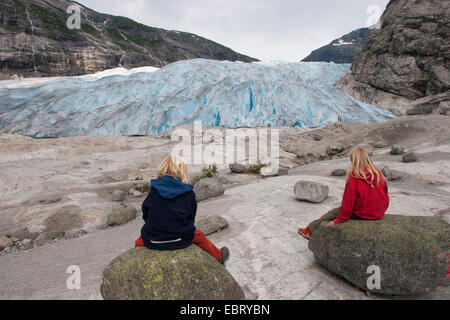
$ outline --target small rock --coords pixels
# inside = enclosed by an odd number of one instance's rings
[[[392,145],[391,151],[391,155],[403,155],[405,152],[404,148],[398,145]]]
[[[124,207],[122,208],[116,208],[110,213],[109,214],[107,218],[107,225],[110,226],[115,226],[122,225],[136,218],[137,214],[137,211],[135,207]]]
[[[333,176],[340,177],[345,176],[347,175],[347,171],[342,169],[337,169],[333,171],[332,171],[331,175]]]
[[[11,247],[15,244],[13,242],[10,238],[3,236],[1,237],[0,238],[0,251]]]
[[[196,223],[196,228],[200,230],[207,236],[225,228],[228,226],[228,222],[223,218],[219,216],[210,216],[208,217],[200,218]]]
[[[235,163],[236,164],[230,164],[229,167],[231,171],[231,172],[241,174],[245,172],[246,171],[246,167],[244,165]]]
[[[374,148],[379,149],[385,148],[387,145],[385,143],[381,142],[376,142],[373,146]]]
[[[61,239],[65,237],[65,232],[60,232],[57,231],[53,232],[44,232],[40,234],[34,242],[34,245],[37,246],[41,246],[52,241]]]
[[[198,183],[196,183],[194,187],[194,191],[196,195],[197,202],[203,201],[210,198],[220,196],[224,194],[225,190],[223,186],[218,180],[219,179],[211,178],[203,178],[205,179],[201,179]]]
[[[320,203],[324,201],[328,197],[329,191],[329,186],[325,185],[319,183],[307,181],[298,181],[294,187],[294,192],[297,199],[301,201],[306,201],[314,203]]]
[[[137,190],[133,188],[129,190],[128,193],[129,195],[133,195]]]
[[[343,148],[339,147],[332,146],[328,146],[326,151],[327,155],[331,156],[339,154],[343,152],[344,150]]]
[[[143,193],[139,191],[135,191],[133,194],[134,197],[142,197],[143,195]]]
[[[33,241],[30,239],[25,239],[20,243],[19,247],[26,250],[32,248],[33,244]]]
[[[119,202],[124,201],[126,196],[125,197],[125,192],[124,192],[120,190],[116,190],[115,192],[114,190],[112,197],[112,201]]]
[[[414,152],[410,152],[410,153],[405,154],[402,159],[404,163],[416,162],[418,160],[417,156]]]

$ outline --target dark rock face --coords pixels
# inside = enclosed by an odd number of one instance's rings
[[[65,76],[86,74],[121,66],[128,68],[147,66],[161,67],[176,61],[195,58],[251,62],[258,60],[237,53],[228,48],[209,40],[189,33],[167,30],[145,26],[127,18],[98,13],[81,5],[81,30],[70,30],[65,23],[70,15],[66,11],[74,2],[63,0],[1,0],[0,5],[0,71],[3,75],[44,76]]]
[[[151,250],[143,247],[130,250],[114,259],[103,272],[101,288],[101,294],[105,300],[241,300],[245,299],[244,293],[230,273],[211,256],[195,245],[191,245],[188,249],[169,251],[161,251]]]
[[[368,291],[385,294],[400,295],[409,295],[429,292],[440,286],[450,286],[450,279],[446,276],[448,265],[448,261],[446,257],[450,249],[450,227],[448,223],[436,217],[386,215],[384,219],[377,221],[353,220],[330,227],[325,227],[323,222],[313,233],[308,245],[312,251],[316,260],[325,267],[336,274],[341,276],[358,287]],[[367,270],[372,264],[379,267],[381,276],[380,289],[369,289],[367,285],[368,279],[371,275]]]
[[[398,96],[402,102],[411,101],[428,96],[434,96],[447,92],[450,86],[449,70],[450,44],[450,27],[448,19],[450,15],[450,5],[449,1],[431,0],[419,0],[415,1],[403,0],[391,0],[381,18],[381,29],[372,31],[361,51],[355,58],[352,64],[352,79],[348,78],[337,84],[355,97],[369,103],[374,103],[384,107],[393,106]]]
[[[309,56],[302,60],[302,62],[317,62],[321,61],[323,62],[346,63],[352,63],[353,59],[360,51],[364,43],[369,35],[371,31],[369,28],[361,28],[345,35],[338,39],[336,39],[329,44],[316,50],[312,52]]]

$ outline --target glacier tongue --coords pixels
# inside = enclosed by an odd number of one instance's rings
[[[267,126],[275,127],[284,126],[318,127],[337,121],[339,115],[344,123],[368,123],[385,121],[395,117],[386,110],[357,101],[332,85],[350,70],[350,66],[330,63],[291,63],[287,62],[249,63],[194,59],[176,62],[156,71],[111,76],[88,82],[82,78],[64,78],[27,88],[0,88],[0,132],[21,134],[38,137],[56,137],[82,135],[102,135],[106,134],[135,135],[165,134],[172,128],[201,120],[204,125],[220,126],[229,128]]]

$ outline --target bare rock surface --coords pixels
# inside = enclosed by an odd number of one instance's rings
[[[220,216],[228,222],[229,227],[208,236],[217,247],[227,246],[232,253],[226,268],[244,290],[247,298],[256,299],[384,299],[389,297],[374,295],[368,297],[345,281],[324,269],[315,261],[306,241],[297,234],[297,229],[320,217],[326,212],[340,205],[344,188],[343,178],[329,176],[333,168],[351,169],[347,154],[355,144],[365,143],[370,146],[381,141],[385,147],[373,149],[373,160],[378,167],[401,173],[403,179],[388,182],[391,201],[388,214],[439,217],[450,223],[450,124],[447,116],[410,116],[380,124],[332,126],[314,130],[282,129],[280,133],[281,156],[290,161],[296,159],[304,165],[290,168],[289,175],[262,179],[255,175],[237,174],[225,174],[229,182],[224,195],[198,204],[197,220],[211,216]],[[111,195],[114,190],[148,190],[148,181],[155,177],[158,164],[168,155],[173,145],[166,137],[86,137],[38,140],[14,135],[0,135],[0,220],[0,236],[11,235],[19,239],[8,251],[0,253],[0,299],[101,299],[100,290],[102,271],[113,259],[134,246],[134,242],[139,236],[143,221],[139,218],[114,228],[106,228],[107,215],[120,204],[111,202]],[[26,250],[19,248],[21,241],[27,239],[34,240],[60,223],[52,216],[68,205],[74,207],[72,223],[63,226],[67,232],[61,240],[53,242],[57,237],[41,246]],[[329,197],[319,204],[298,201],[293,191],[294,185],[301,180],[329,185]],[[391,144],[399,144],[418,155],[421,161],[405,164],[399,156],[390,155]],[[68,266],[78,265],[82,273],[81,290],[69,290],[66,286]],[[412,297],[423,299],[450,299],[450,290],[446,287],[429,294]],[[143,198],[127,197],[125,205],[139,207]],[[325,152],[331,146],[344,149],[342,153],[329,157]],[[111,177],[104,183],[91,180],[100,177]],[[229,171],[227,164],[219,168],[222,173]],[[201,172],[201,166],[192,166],[193,171]],[[144,180],[134,180],[141,175]],[[321,154],[326,156],[319,162]]]

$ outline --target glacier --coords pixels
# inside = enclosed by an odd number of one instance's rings
[[[144,135],[167,134],[172,128],[200,121],[206,126],[218,126],[227,128],[248,127],[279,127],[283,126],[320,127],[338,121],[339,116],[344,123],[370,123],[386,121],[396,117],[384,109],[357,101],[333,86],[341,77],[350,72],[350,65],[318,62],[263,62],[251,63],[193,59],[176,62],[155,71],[113,75],[97,79],[78,77],[64,77],[24,87],[4,86],[0,83],[0,132],[26,135],[39,138],[96,135]]]

